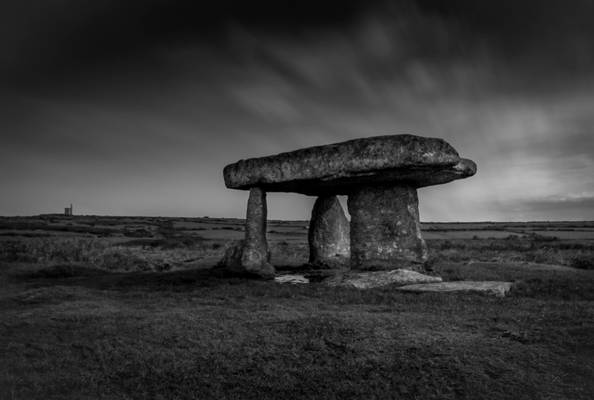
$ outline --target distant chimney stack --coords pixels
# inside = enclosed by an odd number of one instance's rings
[[[67,216],[72,216],[73,214],[73,207],[71,203],[70,206],[71,207],[66,207],[64,210],[64,215]]]

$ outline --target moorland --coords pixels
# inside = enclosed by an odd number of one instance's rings
[[[429,271],[445,280],[503,280],[515,282],[510,295],[500,298],[480,294],[404,293],[388,287],[365,290],[326,287],[323,283],[292,285],[233,276],[215,266],[228,247],[243,236],[243,219],[199,218],[64,216],[55,214],[30,217],[0,217],[0,399],[295,399],[300,398],[455,399],[591,399],[594,386],[594,222],[423,223],[423,232],[430,250]],[[280,274],[299,271],[307,261],[307,221],[269,221],[268,234],[273,263]]]

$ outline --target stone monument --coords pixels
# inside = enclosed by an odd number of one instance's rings
[[[440,184],[469,177],[477,173],[474,161],[461,158],[453,147],[441,139],[407,135],[391,135],[357,139],[339,143],[307,148],[271,156],[241,160],[224,168],[225,185],[230,189],[250,190],[246,223],[246,236],[239,248],[230,249],[222,263],[237,271],[244,271],[267,279],[275,274],[269,262],[269,253],[266,238],[266,192],[294,192],[317,197],[312,214],[308,236],[310,253],[309,262],[321,266],[347,262],[352,270],[367,271],[403,268],[421,271],[427,258],[427,248],[421,234],[418,207],[417,188]],[[349,225],[336,195],[346,195],[351,220]]]

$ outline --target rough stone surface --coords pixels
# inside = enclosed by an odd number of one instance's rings
[[[361,270],[390,270],[396,267],[405,268],[423,271],[425,262],[428,256],[427,247],[422,237],[419,219],[417,194],[415,188],[407,186],[396,186],[392,187],[365,187],[352,194],[348,198],[348,209],[351,216],[350,234],[351,252],[351,268]]]
[[[241,240],[228,248],[225,253],[222,259],[219,262],[217,266],[224,267],[235,274],[261,278],[264,279],[271,279],[275,278],[275,268],[267,261],[255,266],[245,266],[242,262],[242,256],[245,250],[245,246],[244,245],[245,241]]]
[[[236,242],[232,245],[226,249],[222,259],[219,261],[218,266],[225,267],[232,272],[237,273],[244,273],[245,269],[241,263],[241,258],[243,251],[244,245],[244,241],[242,240]]]
[[[412,135],[392,135],[358,139],[329,145],[306,148],[272,156],[241,160],[224,168],[225,183],[228,188],[245,189],[260,187],[267,191],[296,192],[311,195],[338,194],[349,194],[353,189],[363,185],[392,185],[397,184],[419,187],[444,183],[474,175],[477,166],[470,160],[461,159],[455,149],[442,139],[421,137]]]
[[[247,207],[246,223],[245,228],[245,247],[242,256],[242,264],[247,268],[256,268],[260,265],[267,262],[269,258],[269,254],[266,236],[267,218],[267,213],[266,192],[259,188],[252,188],[250,191]]]
[[[329,286],[351,287],[359,289],[366,289],[391,285],[407,285],[419,283],[436,282],[440,282],[443,280],[439,277],[425,275],[414,271],[403,269],[397,269],[389,271],[361,272],[359,273],[351,272],[331,278],[324,282]]]
[[[498,297],[503,297],[512,289],[512,282],[490,281],[450,281],[448,282],[420,284],[415,284],[399,287],[398,290],[417,292],[479,292],[497,296]]]
[[[281,275],[274,278],[274,281],[278,283],[300,284],[305,284],[309,283],[309,279],[304,276],[305,275],[293,274],[284,274],[286,275]]]
[[[346,217],[337,196],[322,196],[317,198],[313,208],[308,234],[309,250],[309,263],[314,266],[332,268],[349,263],[350,251],[349,221]]]
[[[245,240],[235,248],[229,248],[220,264],[225,266],[234,272],[254,274],[263,278],[270,278],[274,277],[275,271],[273,266],[269,263],[270,255],[268,248],[266,236],[266,223],[267,215],[266,192],[259,188],[252,188],[248,199],[245,232]]]

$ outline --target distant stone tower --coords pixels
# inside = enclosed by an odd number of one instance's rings
[[[72,216],[73,214],[73,207],[71,203],[70,206],[71,207],[66,207],[64,210],[64,215],[67,216]]]

